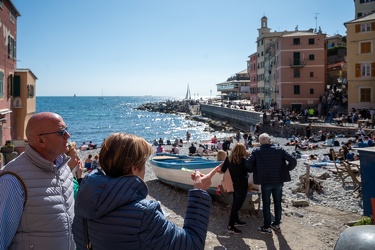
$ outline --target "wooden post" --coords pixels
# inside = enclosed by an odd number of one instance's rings
[[[305,189],[306,187],[305,192],[307,196],[309,193],[309,189],[310,179],[309,181],[310,175],[310,165],[308,164],[306,165],[306,169],[305,184]]]

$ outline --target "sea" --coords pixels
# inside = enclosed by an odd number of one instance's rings
[[[185,114],[168,114],[145,111],[134,109],[142,104],[161,102],[168,100],[176,100],[176,98],[170,97],[144,96],[101,97],[77,96],[43,96],[41,97],[36,97],[36,112],[54,112],[61,115],[68,127],[68,130],[71,136],[69,141],[75,141],[78,146],[85,142],[91,141],[95,144],[100,145],[111,133],[122,132],[134,134],[142,137],[146,140],[151,143],[156,139],[162,138],[165,143],[168,139],[173,143],[176,138],[186,140],[186,133],[188,130],[191,135],[190,141],[202,141],[209,140],[215,135],[219,138],[224,138],[231,135],[224,132],[210,132],[206,130],[207,125],[203,123],[185,119]]]

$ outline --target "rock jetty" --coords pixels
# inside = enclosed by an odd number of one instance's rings
[[[151,112],[170,113],[174,114],[183,113],[189,113],[189,102],[185,101],[171,100],[167,100],[167,101],[151,103],[145,103],[135,108],[135,109],[139,110],[143,110]]]

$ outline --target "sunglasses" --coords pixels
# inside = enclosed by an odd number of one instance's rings
[[[53,134],[57,134],[62,137],[65,137],[68,132],[68,127],[66,127],[60,130],[59,131],[46,133],[38,134],[39,136]]]

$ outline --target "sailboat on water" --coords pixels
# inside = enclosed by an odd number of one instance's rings
[[[186,95],[185,98],[185,100],[191,100],[191,95],[189,87],[189,85],[188,83]]]

